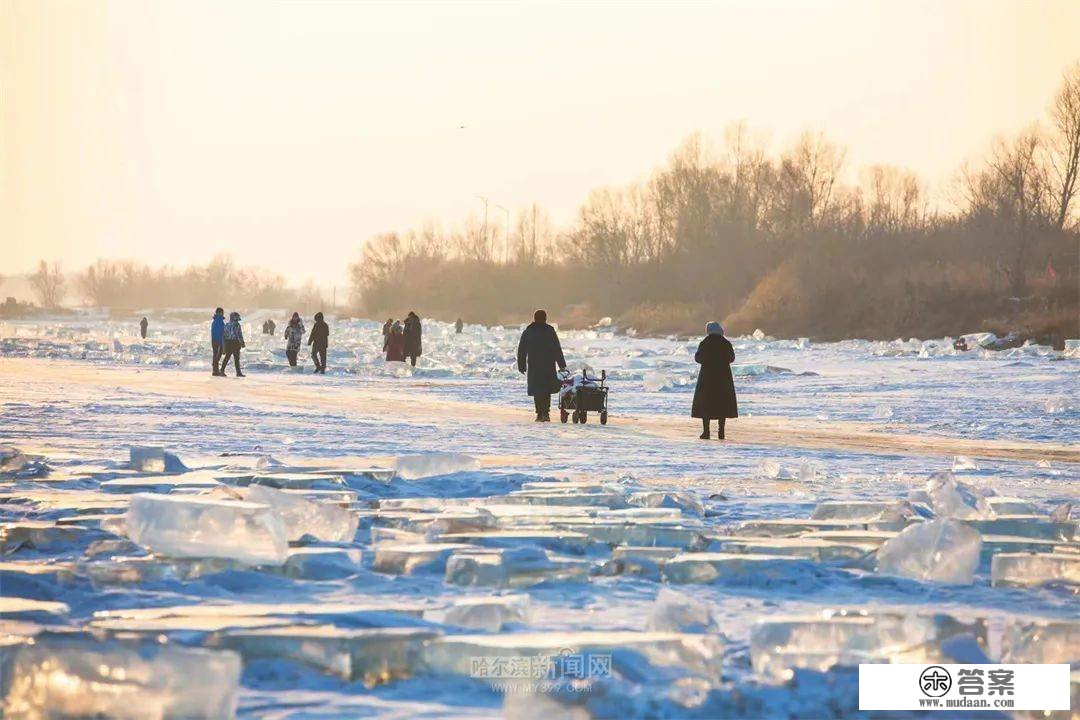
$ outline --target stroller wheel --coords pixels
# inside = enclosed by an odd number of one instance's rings
[[[582,410],[580,414],[580,422],[583,424],[587,422],[587,412],[583,410]]]
[[[562,423],[567,423],[569,417],[569,413],[565,410],[560,410],[560,419]]]
[[[575,410],[572,415],[572,419],[574,424],[578,424],[580,422],[578,410]]]
[[[607,424],[608,416],[608,412],[604,411],[600,413],[600,422],[603,426]]]

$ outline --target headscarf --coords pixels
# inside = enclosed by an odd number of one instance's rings
[[[712,335],[717,335],[724,336],[724,330],[720,323],[715,321],[712,321],[706,324],[706,330],[707,334]]]
[[[239,313],[235,311],[234,311],[230,313],[230,321],[240,321],[241,317]]]

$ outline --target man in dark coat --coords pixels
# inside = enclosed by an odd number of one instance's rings
[[[140,332],[141,338],[145,339],[147,337],[148,327],[148,319],[144,315],[140,322]]]
[[[324,320],[323,313],[319,312],[314,315],[314,324],[308,338],[308,343],[311,347],[311,355],[316,367],[315,373],[325,374],[329,331],[328,325]]]
[[[723,329],[718,322],[710,322],[706,327],[707,335],[701,342],[695,355],[695,361],[701,365],[692,407],[692,417],[702,419],[703,429],[700,439],[709,439],[710,435],[710,419],[718,419],[718,439],[725,439],[725,419],[738,417],[737,403],[730,364],[734,361],[734,352],[731,343],[724,337]]]
[[[410,312],[404,322],[404,340],[405,356],[410,359],[411,365],[415,367],[417,359],[422,353],[422,329],[420,319],[415,312]]]
[[[547,323],[547,313],[543,310],[537,310],[534,315],[534,322],[526,327],[520,338],[517,355],[518,368],[521,373],[527,373],[528,395],[533,397],[537,415],[536,422],[550,422],[551,395],[559,391],[560,382],[556,374],[556,364],[562,371],[567,367],[555,328]]]

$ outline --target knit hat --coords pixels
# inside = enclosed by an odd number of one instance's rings
[[[720,323],[715,321],[712,321],[706,324],[706,330],[707,334],[712,335],[724,335],[724,331]]]

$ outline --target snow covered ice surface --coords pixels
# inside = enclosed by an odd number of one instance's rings
[[[688,417],[697,339],[636,338],[610,325],[560,334],[571,369],[608,370],[611,423],[537,425],[513,359],[519,330],[425,323],[425,354],[416,368],[381,361],[379,322],[333,320],[327,376],[288,371],[281,340],[257,333],[268,312],[248,312],[245,380],[209,376],[206,312],[152,314],[150,338],[141,341],[128,324],[87,313],[59,321],[0,323],[0,690],[10,717],[94,713],[109,717],[605,717],[776,718],[859,717],[850,668],[859,661],[930,662],[989,660],[1080,662],[1080,534],[1077,496],[1080,357],[1034,346],[1001,352],[953,350],[951,340],[823,343],[735,337],[741,418],[729,423],[727,443],[698,441],[699,425]],[[503,692],[524,670],[544,680]]]

